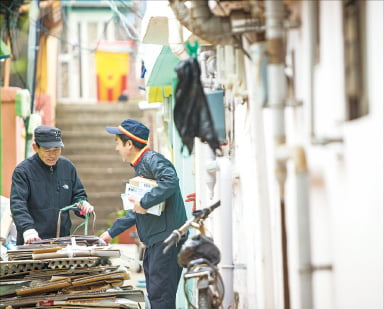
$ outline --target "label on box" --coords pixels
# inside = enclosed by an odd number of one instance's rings
[[[141,177],[135,177],[130,180],[126,185],[125,193],[121,194],[121,196],[123,203],[124,210],[128,210],[133,208],[133,202],[129,201],[128,198],[132,198],[140,200],[144,195],[157,185],[156,181],[148,179]],[[165,206],[165,202],[163,202],[148,209],[147,208],[147,213],[155,215],[160,216],[162,211],[163,211]]]

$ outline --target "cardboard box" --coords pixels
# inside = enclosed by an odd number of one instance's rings
[[[157,186],[157,184],[156,180],[146,178],[138,176],[133,178],[132,177],[129,181],[129,184],[139,187],[152,188],[156,186]]]
[[[149,179],[142,177],[135,177],[130,179],[128,184],[127,182],[126,187],[125,193],[121,194],[121,197],[123,201],[123,206],[125,210],[133,209],[133,203],[128,200],[128,198],[132,198],[139,199],[144,196],[144,194],[150,191],[153,187],[157,186],[157,182],[155,180]],[[165,202],[163,202],[148,209],[147,208],[147,213],[155,215],[160,216],[165,206]]]

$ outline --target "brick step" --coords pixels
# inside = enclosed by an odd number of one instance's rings
[[[93,180],[89,180],[82,178],[82,182],[87,192],[88,196],[92,196],[90,195],[95,194],[101,195],[104,192],[113,192],[116,196],[120,196],[120,194],[124,192],[125,188],[125,184],[121,181],[117,181],[111,182],[113,181],[98,180],[97,182]]]
[[[133,113],[139,113],[142,111],[137,108],[137,103],[127,104],[114,103],[108,104],[86,104],[88,103],[82,104],[63,104],[59,103],[56,108],[56,112],[59,113],[64,112],[68,113],[91,112],[104,112],[123,111],[127,111]]]
[[[102,156],[99,155],[82,153],[83,154],[73,154],[66,157],[69,159],[77,166],[80,166],[85,168],[88,167],[96,167],[115,168],[113,167],[129,168],[128,164],[122,165],[124,164],[119,156],[115,154],[106,155],[108,154],[106,154]]]
[[[88,142],[109,143],[107,142],[114,144],[115,140],[115,136],[107,132],[104,127],[103,128],[92,131],[88,130],[84,131],[74,130],[76,131],[65,131],[65,136],[63,131],[63,139],[64,143],[69,144],[77,142],[77,143],[86,141]]]
[[[117,112],[96,112],[92,113],[84,112],[85,113],[80,112],[74,113],[76,112],[62,112],[57,116],[56,121],[68,123],[75,123],[79,124],[83,123],[93,123],[98,120],[102,123],[110,122],[118,124],[126,117],[135,118],[141,115],[137,113],[115,111]]]
[[[77,169],[79,176],[87,191],[89,201],[96,207],[96,230],[98,236],[112,224],[116,216],[116,212],[122,210],[123,205],[120,195],[125,189],[125,182],[134,176],[134,169],[127,163],[122,162],[120,155],[115,152],[116,143],[113,135],[106,132],[105,126],[117,126],[124,118],[143,119],[144,112],[138,109],[137,104],[127,104],[116,103],[112,104],[57,104],[56,111],[56,126],[62,130],[64,146],[62,154],[74,163]],[[74,215],[71,216],[74,228],[84,221]],[[84,231],[83,226],[79,231],[80,236]]]
[[[128,179],[134,177],[134,172],[132,168],[127,166],[122,167],[124,168],[112,167],[85,167],[77,166],[77,170],[80,177],[85,178],[96,179],[94,180],[102,179],[106,180],[106,181],[113,178],[115,179],[119,179],[123,180]]]
[[[121,191],[117,192],[108,192],[104,191],[106,192],[91,192],[86,194],[88,194],[88,198],[91,203],[96,205],[96,203],[98,204],[109,203],[111,207],[111,212],[118,210],[120,210],[122,206],[123,208],[123,203],[120,196]]]
[[[109,143],[94,143],[86,141],[79,143],[78,142],[68,143],[64,140],[64,147],[62,151],[62,155],[67,156],[69,160],[72,155],[85,154],[90,154],[94,156],[101,155],[111,155],[116,157],[114,158],[121,160],[120,155],[115,151],[116,145]]]

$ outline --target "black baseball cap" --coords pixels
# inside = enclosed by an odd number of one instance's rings
[[[34,134],[35,140],[40,146],[46,149],[55,148],[62,148],[65,146],[64,145],[61,138],[61,130],[57,128],[50,126],[40,125],[42,126],[38,126],[34,131]]]

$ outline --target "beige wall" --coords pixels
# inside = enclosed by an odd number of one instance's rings
[[[2,145],[1,143],[3,160],[2,161],[2,170],[3,194],[6,198],[10,196],[11,179],[13,171],[16,166],[24,158],[24,149],[23,145],[24,141],[22,137],[24,132],[23,127],[24,125],[22,119],[16,116],[15,101],[15,97],[16,91],[20,89],[17,87],[3,87],[1,97],[2,98],[1,105],[1,115]]]

